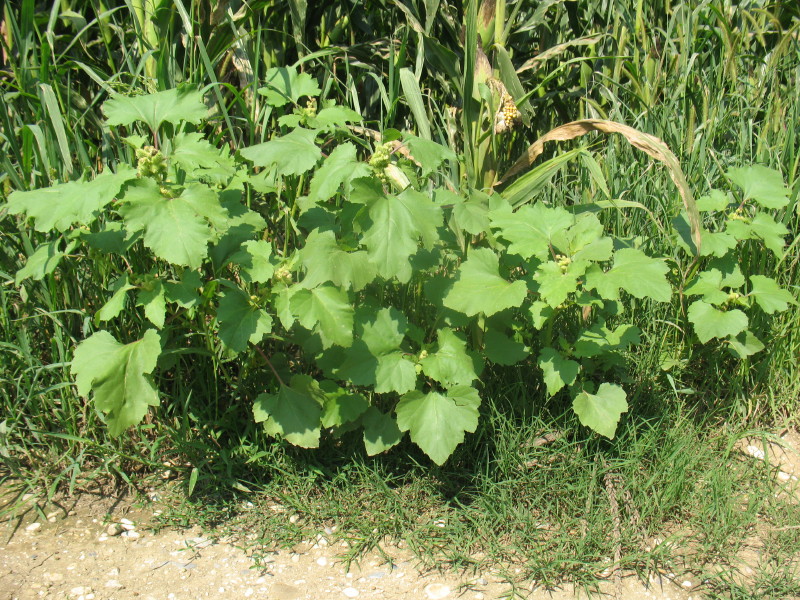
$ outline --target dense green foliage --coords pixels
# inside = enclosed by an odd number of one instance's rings
[[[68,454],[103,433],[93,425],[100,415],[114,436],[141,422],[150,407],[161,403],[155,418],[206,431],[224,414],[236,438],[244,418],[262,423],[265,433],[308,448],[358,435],[371,455],[396,446],[404,433],[438,464],[478,426],[483,400],[508,379],[524,382],[538,407],[571,405],[581,423],[611,438],[623,413],[635,414],[634,396],[645,405],[701,387],[734,405],[762,385],[781,395],[796,386],[796,329],[798,156],[795,123],[800,112],[794,79],[800,64],[796,8],[782,4],[749,11],[699,3],[673,7],[650,3],[605,9],[594,2],[546,2],[530,13],[522,2],[496,4],[495,14],[476,3],[342,3],[278,10],[273,2],[242,4],[144,0],[109,9],[90,2],[45,12],[31,0],[5,12],[9,91],[4,97],[3,314],[7,406],[18,405],[3,429],[6,452],[33,459],[47,436],[67,434]],[[534,160],[530,144],[544,132],[575,118],[621,134],[666,166],[636,156],[622,137]],[[708,370],[731,374],[713,385]],[[782,341],[759,353],[774,335]]]

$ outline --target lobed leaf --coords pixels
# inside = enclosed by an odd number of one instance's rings
[[[578,394],[573,401],[573,409],[578,416],[582,424],[610,439],[614,438],[617,426],[622,414],[628,410],[625,391],[616,384],[601,383],[595,395],[584,391]]]
[[[294,445],[306,448],[318,448],[321,429],[322,404],[325,400],[325,395],[320,388],[318,383],[307,375],[295,375],[292,379],[290,385],[281,384],[277,394],[260,394],[255,400],[253,411],[256,423],[264,423],[264,428],[268,435],[281,436]]]
[[[459,267],[458,278],[444,299],[444,306],[471,316],[481,313],[489,316],[507,308],[518,307],[523,303],[527,293],[527,285],[522,281],[508,282],[499,275],[499,257],[490,249],[484,248],[471,251],[467,260]]]
[[[71,369],[80,395],[86,397],[92,392],[95,405],[105,416],[110,435],[117,437],[128,427],[138,424],[145,415],[149,407],[159,404],[157,391],[148,376],[154,369],[161,351],[160,338],[154,329],[146,330],[142,339],[125,345],[121,344],[107,331],[97,332],[79,344],[74,353]]]
[[[402,431],[409,431],[412,441],[416,444],[438,465],[442,465],[464,439],[465,432],[474,432],[477,426],[480,401],[477,391],[467,386],[458,386],[450,389],[444,394],[435,391],[425,394],[419,391],[410,392],[402,397],[396,409],[398,427]]]

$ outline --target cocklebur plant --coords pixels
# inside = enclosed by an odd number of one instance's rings
[[[173,90],[134,98],[115,97],[104,106],[110,127],[126,127],[137,168],[123,162],[92,179],[11,195],[7,210],[27,217],[37,231],[52,233],[52,239],[35,250],[16,282],[51,278],[62,260],[93,261],[90,267],[117,271],[106,299],[92,311],[94,327],[113,328],[124,340],[100,329],[78,344],[71,367],[80,395],[91,396],[114,436],[141,421],[150,406],[158,404],[157,372],[180,352],[206,353],[241,366],[257,364],[270,374],[271,386],[253,398],[253,415],[269,434],[305,448],[319,447],[322,438],[360,430],[369,455],[395,447],[406,433],[435,463],[442,464],[478,423],[484,365],[525,365],[541,384],[543,400],[568,393],[580,422],[610,439],[627,407],[625,357],[643,333],[628,320],[632,299],[664,303],[689,298],[688,317],[701,343],[719,338],[740,355],[753,354],[759,345],[747,330],[748,313],[757,308],[771,314],[795,302],[791,294],[761,274],[742,275],[735,256],[741,242],[760,243],[781,254],[786,232],[767,211],[785,206],[787,194],[778,174],[755,167],[730,171],[729,179],[743,190],[738,196],[715,191],[698,203],[702,210],[728,212],[718,231],[704,232],[698,258],[685,216],[674,220],[674,233],[691,268],[686,277],[672,272],[675,257],[649,256],[642,247],[608,235],[592,206],[563,208],[532,200],[515,207],[501,193],[464,189],[447,180],[447,164],[461,160],[452,150],[408,133],[392,132],[371,144],[357,135],[358,113],[324,101],[315,79],[293,68],[271,69],[261,91],[280,129],[268,141],[242,149],[236,157],[213,146],[189,126],[202,123],[206,113],[199,91]],[[136,122],[149,127],[149,138],[132,133]],[[260,213],[245,202],[260,197]],[[185,340],[204,340],[187,348]],[[292,358],[279,364],[277,354]]]

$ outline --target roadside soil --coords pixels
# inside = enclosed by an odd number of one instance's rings
[[[369,555],[347,569],[341,558],[345,551],[334,532],[328,528],[306,543],[256,556],[222,533],[204,532],[198,527],[182,530],[153,528],[161,509],[158,501],[145,503],[129,497],[116,497],[83,495],[46,506],[37,505],[34,497],[26,497],[14,513],[0,520],[0,600],[68,599],[75,600],[179,600],[209,598],[299,600],[359,598],[407,600],[449,598],[472,600],[508,597],[512,589],[496,571],[463,574],[425,570],[408,551],[391,546],[385,549],[390,562],[380,555]],[[632,575],[612,577],[600,582],[598,597],[663,600],[698,600],[704,596],[696,583],[655,576],[645,582]],[[800,448],[800,436],[793,433],[780,444],[768,444],[765,456],[778,467],[778,476],[795,481],[800,474],[800,461],[794,448]],[[530,582],[515,592],[533,600],[571,600],[587,597],[584,591],[571,589],[545,590]],[[742,440],[738,451],[757,460],[765,457],[763,444]]]

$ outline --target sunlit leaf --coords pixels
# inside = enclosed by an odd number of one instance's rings
[[[83,341],[75,350],[71,368],[79,393],[85,397],[92,391],[95,407],[104,414],[111,436],[118,436],[127,428],[137,424],[142,420],[150,406],[158,405],[159,401],[157,391],[148,376],[154,369],[161,351],[160,339],[156,331],[151,329],[146,331],[142,339],[126,345],[121,344],[108,332],[100,331]]]

